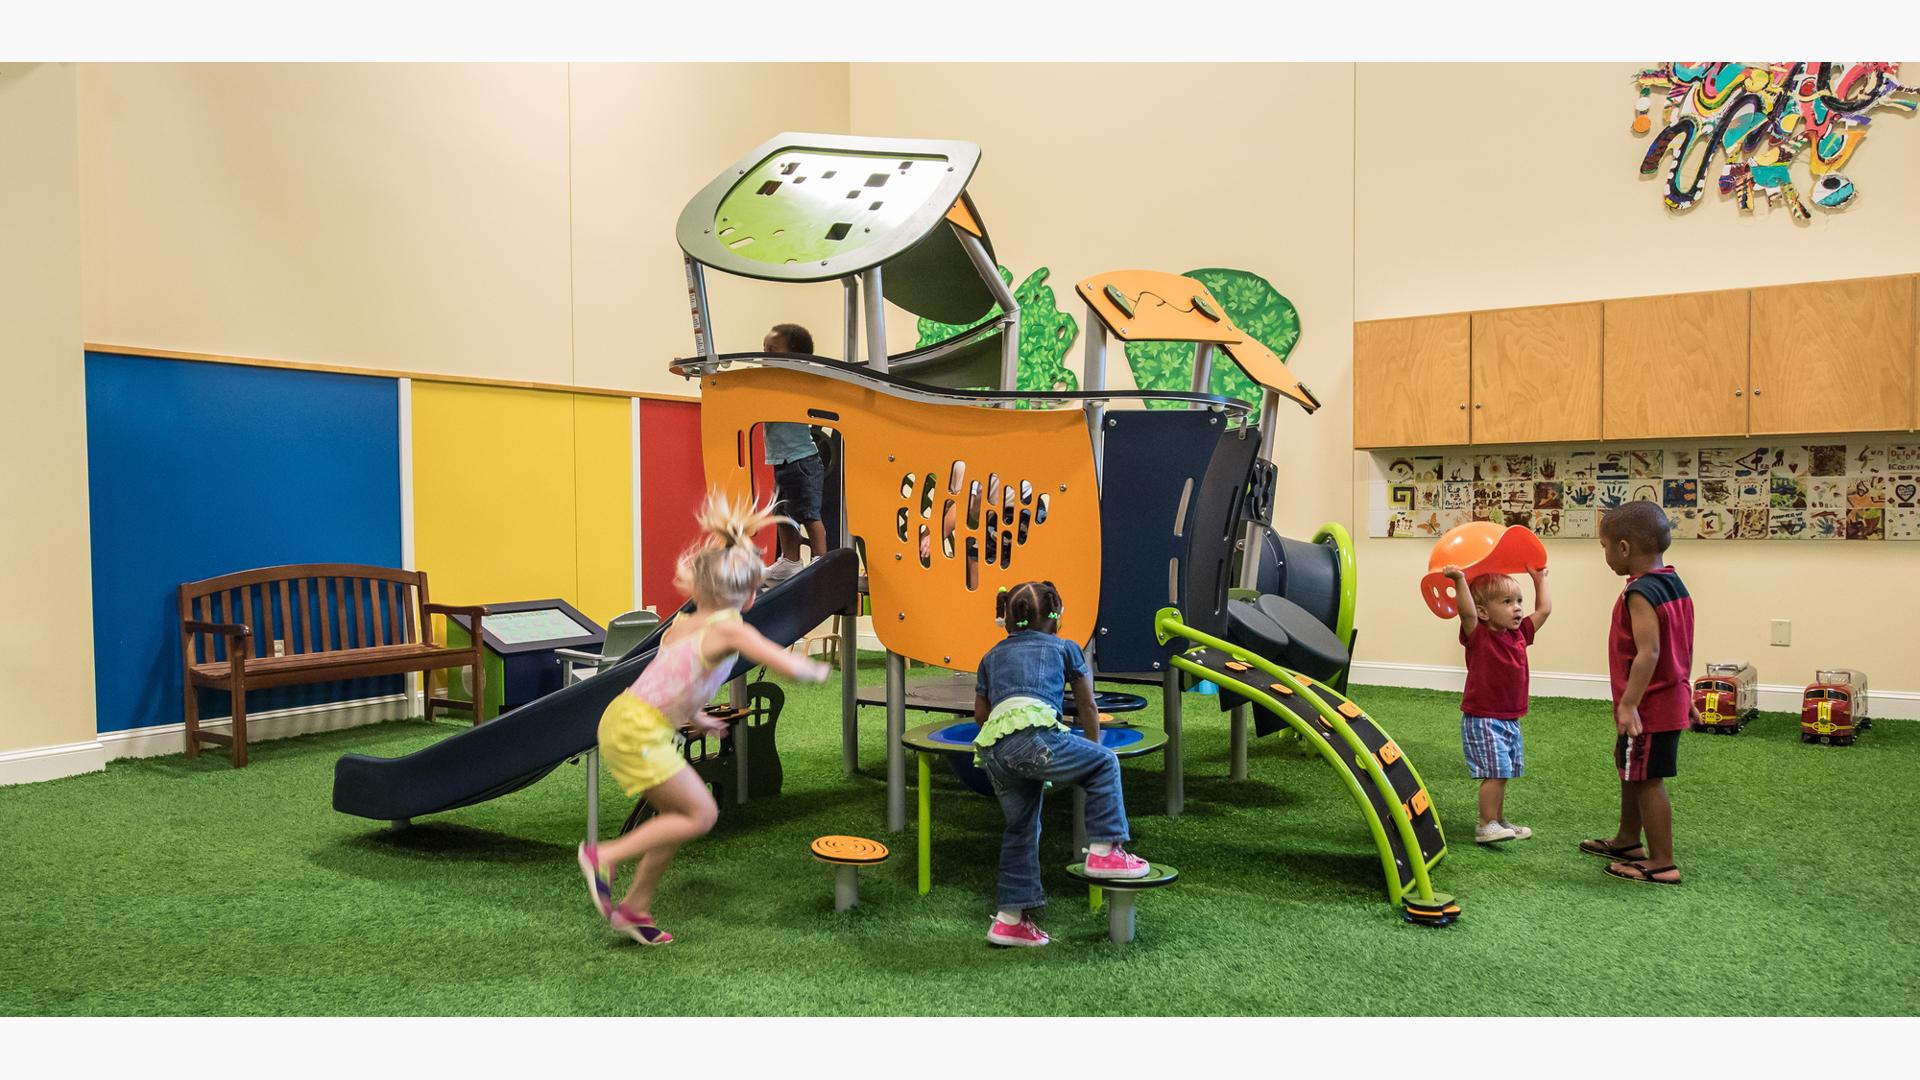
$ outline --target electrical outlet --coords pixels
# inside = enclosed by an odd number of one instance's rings
[[[1771,620],[1771,634],[1770,643],[1774,646],[1789,646],[1791,641],[1791,625],[1790,620],[1782,619]]]
[[[272,643],[273,656],[278,657],[286,655],[286,643],[284,639],[274,639]]]

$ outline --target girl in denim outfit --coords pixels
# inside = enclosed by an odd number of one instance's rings
[[[1033,922],[1032,911],[1044,905],[1038,849],[1044,785],[1049,781],[1079,784],[1086,792],[1087,875],[1098,878],[1141,878],[1150,872],[1150,865],[1120,847],[1129,836],[1117,756],[1099,742],[1099,719],[1090,671],[1080,647],[1057,636],[1062,601],[1052,582],[1026,582],[1002,596],[1007,637],[983,657],[976,683],[976,762],[987,771],[1006,819],[999,865],[998,912],[986,938],[995,945],[1032,947],[1048,944],[1049,936]],[[1084,739],[1062,723],[1063,686],[1071,678]]]

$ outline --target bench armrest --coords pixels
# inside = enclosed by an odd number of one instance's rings
[[[464,615],[478,620],[487,613],[485,606],[475,605],[450,605],[435,603],[428,603],[422,606],[423,612],[427,614],[456,615]]]
[[[250,637],[252,633],[249,627],[243,624],[219,623],[212,623],[194,620],[189,620],[182,623],[182,630],[188,633],[207,633],[218,634],[229,637]]]

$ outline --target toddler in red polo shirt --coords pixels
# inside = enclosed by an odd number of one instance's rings
[[[1613,837],[1582,840],[1579,850],[1609,859],[1608,874],[1637,882],[1679,886],[1682,880],[1674,860],[1672,807],[1663,780],[1676,774],[1680,735],[1696,717],[1689,680],[1693,647],[1694,609],[1688,590],[1663,557],[1672,540],[1670,522],[1661,506],[1640,499],[1604,513],[1598,527],[1608,567],[1628,581],[1613,610],[1609,638],[1610,677],[1616,725],[1615,762],[1621,783],[1620,824]]]
[[[1545,567],[1530,571],[1535,597],[1534,611],[1526,615],[1519,581],[1507,574],[1483,574],[1469,582],[1459,566],[1449,565],[1443,571],[1453,580],[1461,625],[1459,636],[1465,651],[1467,673],[1461,706],[1463,750],[1472,776],[1480,780],[1477,842],[1490,843],[1531,837],[1532,829],[1510,823],[1504,816],[1504,795],[1507,782],[1524,774],[1523,743],[1519,721],[1528,710],[1529,670],[1526,650],[1551,612]]]

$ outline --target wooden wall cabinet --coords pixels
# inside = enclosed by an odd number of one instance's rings
[[[1593,303],[1510,309],[1473,314],[1471,440],[1476,443],[1517,443],[1597,440],[1601,433],[1602,305]]]
[[[1756,435],[1907,430],[1915,424],[1915,277],[1905,276],[1751,289],[1750,432]]]
[[[1725,291],[1605,301],[1604,311],[1603,437],[1610,440],[1629,439],[1743,436],[1749,432],[1749,290]]]
[[[1355,448],[1896,432],[1920,427],[1920,276],[1906,275],[1355,323],[1354,344]]]
[[[1469,440],[1471,317],[1464,314],[1356,323],[1354,328],[1353,427],[1356,448],[1466,444]]]

